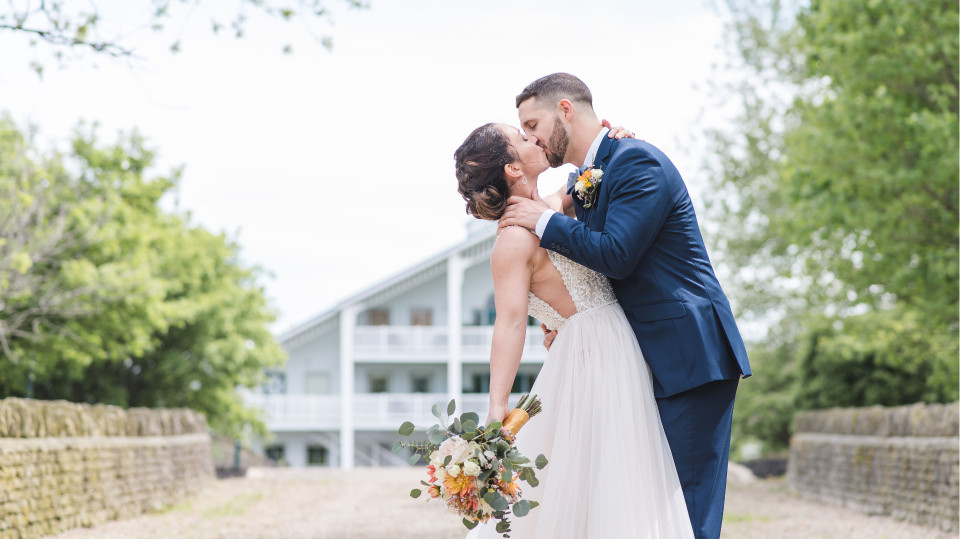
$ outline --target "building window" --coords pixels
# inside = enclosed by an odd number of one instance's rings
[[[266,457],[271,460],[275,464],[279,464],[284,463],[285,459],[285,450],[284,446],[280,445],[271,445],[273,446],[268,446],[265,450]]]
[[[412,376],[412,391],[415,393],[428,393],[430,384],[430,378],[427,376]]]
[[[487,393],[489,390],[489,374],[473,374],[470,380],[469,386],[465,385],[463,391],[466,393]]]
[[[311,445],[307,447],[307,461],[308,465],[317,465],[324,466],[328,464],[328,450],[326,447],[318,445]]]
[[[310,394],[318,394],[323,395],[332,393],[330,374],[326,372],[307,372],[305,378],[305,393]]]
[[[488,299],[487,304],[485,321],[486,325],[492,325],[495,323],[496,315],[495,296],[491,294]]]
[[[517,373],[513,385],[511,389],[511,393],[529,393],[537,376],[536,374],[522,373]]]
[[[432,326],[432,309],[428,308],[415,308],[411,310],[411,325],[416,326]]]
[[[388,388],[388,377],[383,375],[371,375],[369,378],[369,385],[371,393],[383,393],[387,392]]]
[[[282,394],[286,393],[286,382],[285,373],[281,372],[267,372],[266,375],[267,379],[262,388],[263,394]]]
[[[379,309],[371,309],[368,313],[368,324],[372,326],[390,325],[389,316],[389,310],[381,308]]]

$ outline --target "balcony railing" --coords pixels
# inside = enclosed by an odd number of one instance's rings
[[[340,425],[340,397],[336,395],[260,394],[251,394],[246,396],[249,405],[263,409],[266,413],[268,430],[275,431],[337,430]],[[442,403],[444,408],[450,399],[447,394],[412,393],[408,394],[392,393],[356,394],[353,398],[354,424],[356,430],[396,430],[402,422],[409,420],[422,427],[433,425],[437,421],[430,410],[435,403]],[[475,412],[479,414],[482,422],[486,418],[489,398],[487,394],[464,394],[457,406],[456,416],[466,412]],[[516,403],[521,394],[511,395],[510,404]]]
[[[355,329],[354,338],[354,356],[359,360],[428,360],[445,361],[449,354],[449,334],[446,326],[385,326],[360,326]],[[461,350],[462,358],[467,361],[487,360],[490,354],[493,332],[493,326],[463,327],[461,331]],[[543,360],[546,352],[542,345],[543,335],[539,327],[532,326],[527,329],[523,360]]]

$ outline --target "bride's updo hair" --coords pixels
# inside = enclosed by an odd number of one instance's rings
[[[510,143],[497,124],[489,123],[474,130],[454,153],[459,192],[466,202],[466,212],[476,218],[488,220],[499,220],[506,208],[510,192],[504,174],[504,166],[517,160]]]

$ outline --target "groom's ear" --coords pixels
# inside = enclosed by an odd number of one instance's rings
[[[558,102],[557,107],[558,113],[563,117],[565,121],[570,122],[572,118],[574,111],[574,107],[571,101],[567,99],[562,99]]]

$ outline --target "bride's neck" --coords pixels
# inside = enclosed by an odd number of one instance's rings
[[[537,181],[528,181],[526,185],[519,181],[511,187],[511,196],[517,196],[525,198],[533,199],[533,195],[537,190]]]

